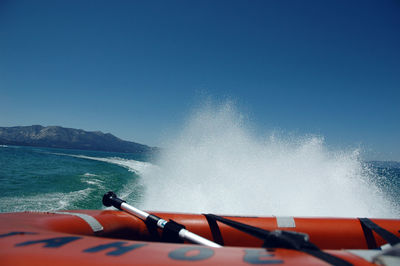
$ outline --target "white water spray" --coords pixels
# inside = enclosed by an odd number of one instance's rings
[[[262,140],[252,135],[240,115],[230,103],[218,108],[209,106],[195,113],[190,119],[182,132],[161,155],[158,170],[143,174],[143,181],[146,188],[143,207],[148,209],[155,210],[199,213],[206,212],[225,214],[250,215],[340,216],[345,217],[365,216],[372,217],[389,217],[398,216],[392,205],[371,181],[371,175],[360,159],[358,151],[331,151],[326,148],[323,138],[314,136],[291,138],[280,137],[273,134]]]

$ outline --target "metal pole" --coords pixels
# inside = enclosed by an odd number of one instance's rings
[[[108,207],[113,206],[128,213],[137,217],[144,221],[151,219],[155,223],[156,223],[158,227],[164,230],[164,226],[169,222],[165,220],[153,215],[151,215],[128,204],[123,200],[118,198],[116,194],[110,191],[103,196],[103,204]],[[186,240],[190,242],[207,246],[216,248],[223,247],[218,244],[182,228],[179,230],[178,234],[181,239]]]

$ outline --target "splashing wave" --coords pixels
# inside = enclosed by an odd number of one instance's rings
[[[144,186],[146,190],[143,207],[153,210],[189,212],[209,212],[244,215],[285,215],[308,216],[332,216],[353,217],[357,216],[380,217],[400,216],[399,207],[388,199],[379,187],[374,182],[375,176],[361,160],[358,150],[348,150],[332,151],[327,148],[322,137],[318,136],[286,137],[271,133],[265,139],[254,136],[250,127],[246,125],[242,115],[236,111],[233,105],[229,103],[218,107],[209,105],[193,114],[182,131],[161,154],[159,162],[160,168],[142,174]]]

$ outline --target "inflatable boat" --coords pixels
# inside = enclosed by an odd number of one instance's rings
[[[107,206],[114,205],[118,210],[81,210],[40,212],[0,213],[0,265],[192,265],[251,265],[255,264],[306,265],[399,265],[400,241],[400,219],[336,218],[254,217],[224,216],[211,214],[156,213],[148,213],[132,207],[112,193],[107,193],[102,200]]]

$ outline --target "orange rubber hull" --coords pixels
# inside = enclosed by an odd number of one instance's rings
[[[226,247],[222,248],[211,248],[197,245],[183,244],[159,243],[152,237],[143,221],[119,211],[99,211],[81,210],[70,212],[82,214],[91,217],[104,228],[96,233],[92,224],[83,218],[73,215],[50,213],[6,213],[0,214],[0,265],[69,265],[73,264],[86,265],[192,265],[246,265],[257,264],[322,265],[327,263],[315,257],[299,251],[284,249],[278,249],[268,250],[261,248],[262,241],[223,224],[218,224]],[[268,230],[290,230],[309,234],[311,242],[330,253],[355,265],[371,265],[371,263],[342,249],[366,249],[367,246],[362,228],[358,219],[294,218],[295,227],[287,228],[279,228],[276,217],[265,218],[245,217],[228,217],[230,219]],[[185,225],[187,229],[206,238],[213,240],[212,234],[207,221],[203,215],[157,213],[157,215],[165,219],[172,219],[177,222]],[[379,219],[372,219],[376,223],[399,237],[400,220]],[[386,242],[377,235],[373,235],[380,246]]]

